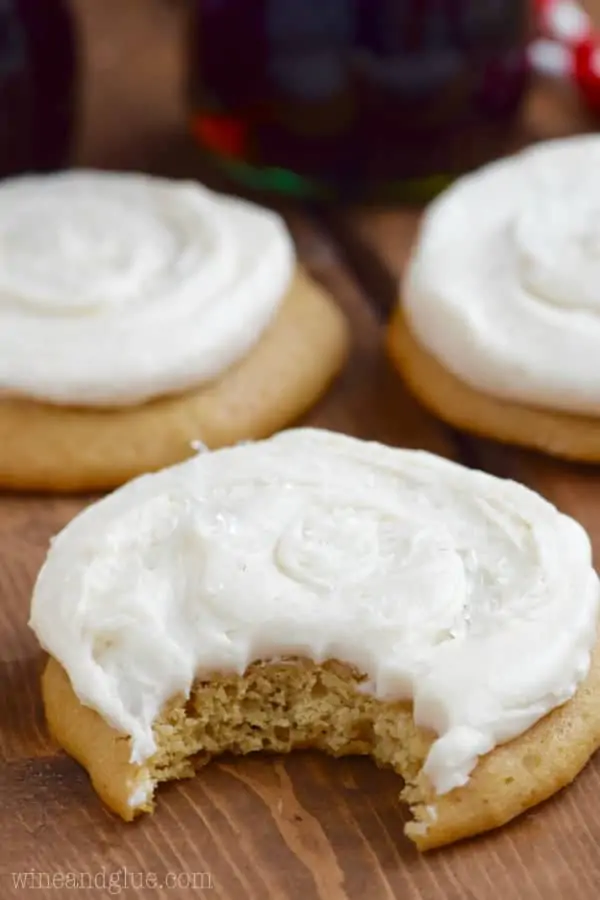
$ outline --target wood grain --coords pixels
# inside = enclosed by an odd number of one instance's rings
[[[26,626],[30,591],[50,537],[90,498],[46,499],[0,495],[0,897],[67,898],[68,888],[43,886],[51,876],[79,875],[87,888],[73,896],[109,897],[109,878],[114,878],[113,897],[178,899],[199,897],[233,900],[505,900],[593,900],[600,889],[600,768],[592,765],[571,789],[499,833],[421,858],[402,835],[404,812],[397,802],[399,779],[364,760],[331,760],[315,754],[297,754],[288,758],[260,757],[212,764],[197,779],[164,788],[156,815],[126,826],[101,807],[82,770],[53,746],[45,731],[37,684],[41,653]],[[183,4],[164,0],[74,0],[86,49],[85,81],[76,162],[87,165],[155,168],[157,158],[168,159],[172,174],[189,174],[190,159],[182,159],[181,58],[178,47],[184,24]],[[334,389],[308,419],[312,423],[395,444],[422,447],[451,455],[457,451],[453,438],[408,398],[381,353],[381,325],[363,289],[340,261],[334,242],[302,214],[289,218],[303,260],[326,285],[349,316],[355,340],[351,363]],[[367,245],[389,283],[414,229],[414,213],[375,218],[357,242]],[[572,469],[560,488],[565,502],[580,492],[580,474]],[[16,887],[12,872],[29,878],[28,887]]]

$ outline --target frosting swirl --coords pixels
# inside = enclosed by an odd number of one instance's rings
[[[249,203],[216,194],[195,183],[171,181],[142,175],[76,171],[57,175],[15,178],[0,184],[0,392],[69,405],[123,405],[139,403],[159,395],[184,390],[214,379],[249,351],[270,322],[286,292],[294,268],[294,250],[284,224],[277,214]]]
[[[427,212],[404,279],[403,302],[410,329],[428,351],[453,374],[477,390],[519,403],[586,415],[600,415],[600,143],[600,136],[584,136],[543,143],[461,178],[432,204]]]
[[[30,623],[43,646],[64,666],[81,701],[97,709],[114,727],[133,736],[133,761],[141,761],[153,751],[152,722],[166,700],[177,691],[188,692],[195,675],[222,670],[242,672],[251,662],[290,654],[307,656],[318,662],[334,657],[358,667],[369,679],[365,689],[382,698],[413,699],[415,720],[437,734],[425,767],[439,793],[465,783],[479,755],[523,732],[551,709],[570,698],[587,672],[596,632],[599,590],[588,539],[581,527],[530,490],[422,452],[394,449],[327,432],[300,429],[282,433],[270,440],[201,454],[182,464],[136,480],[83,511],[54,541],[34,591]]]

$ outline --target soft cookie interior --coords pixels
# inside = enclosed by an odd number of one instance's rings
[[[195,680],[189,698],[174,697],[153,725],[157,750],[143,765],[131,764],[129,737],[118,733],[94,711],[80,703],[63,668],[51,657],[43,677],[44,699],[49,726],[58,742],[88,770],[98,795],[126,821],[153,810],[156,786],[162,782],[194,776],[194,772],[222,753],[246,754],[258,751],[287,752],[296,749],[319,749],[335,756],[368,755],[379,765],[393,768],[405,782],[400,798],[408,803],[413,817],[404,830],[420,850],[427,850],[499,826],[571,782],[600,744],[600,653],[597,647],[589,675],[571,700],[542,719],[525,734],[483,756],[466,785],[438,797],[421,770],[434,736],[415,725],[410,703],[380,701],[361,688],[365,676],[340,661],[331,660],[321,665],[298,658],[256,662],[243,675],[221,674]]]

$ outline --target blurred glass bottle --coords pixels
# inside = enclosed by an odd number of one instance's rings
[[[190,86],[191,128],[197,143],[219,169],[247,187],[304,197],[339,199],[421,198],[434,192],[453,175],[476,166],[501,152],[525,88],[527,77],[526,54],[530,4],[525,0],[193,0],[196,14],[192,25]]]
[[[0,0],[0,177],[35,170],[50,170],[59,167],[66,162],[69,154],[75,106],[75,38],[69,5],[61,0]]]

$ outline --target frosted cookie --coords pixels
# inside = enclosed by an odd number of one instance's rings
[[[600,136],[584,136],[540,144],[460,179],[427,209],[403,282],[401,300],[388,334],[391,354],[414,393],[439,416],[454,425],[490,437],[581,460],[600,461]]]
[[[422,851],[499,826],[571,782],[600,744],[600,657],[597,645],[598,579],[592,567],[590,543],[582,528],[529,489],[422,452],[391,448],[324,431],[298,429],[255,443],[201,454],[177,466],[135,480],[80,513],[53,542],[33,593],[30,624],[50,656],[43,678],[43,697],[49,728],[60,745],[88,770],[98,795],[126,821],[152,809],[158,783],[188,776],[217,754],[314,747],[335,755],[365,754],[402,775],[413,818],[406,832]]]
[[[216,194],[197,184],[126,174],[76,171],[58,175],[18,178],[0,183],[0,485],[18,488],[73,490],[111,487],[145,471],[158,469],[190,456],[192,440],[212,447],[267,436],[300,416],[321,395],[344,362],[349,344],[346,320],[325,293],[297,265],[292,241],[279,215],[255,205]]]

